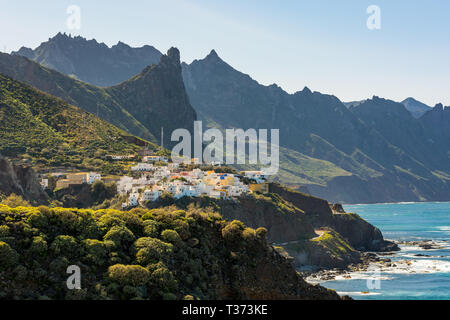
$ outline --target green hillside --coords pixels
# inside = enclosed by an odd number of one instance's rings
[[[49,166],[78,166],[92,168],[101,168],[106,164],[99,158],[110,153],[126,154],[135,152],[144,146],[147,142],[131,135],[100,119],[95,116],[50,95],[41,92],[27,85],[0,74],[0,154],[11,157],[22,157],[30,159],[33,163]],[[157,149],[155,145],[149,144],[152,148]]]
[[[11,208],[0,204],[0,299],[107,300],[148,300],[199,299],[203,300],[272,299],[340,299],[334,291],[306,283],[295,270],[291,263],[276,253],[266,240],[267,230],[263,228],[251,229],[238,221],[228,222],[215,212],[198,209],[178,210],[174,207],[150,210],[136,209],[129,212],[110,210],[84,210],[41,207],[37,208],[25,207]],[[80,290],[69,290],[66,285],[68,266],[78,266],[82,273]]]
[[[179,53],[177,49],[171,48],[166,55],[162,56],[159,64],[147,67],[137,76],[122,84],[107,88],[102,88],[79,81],[69,76],[42,66],[35,62],[21,56],[0,53],[0,73],[27,84],[59,98],[71,104],[91,113],[129,133],[155,143],[160,143],[162,126],[167,133],[179,128],[191,129],[196,118],[196,114],[189,102],[182,80]],[[164,143],[165,147],[170,145],[170,134],[166,134]]]

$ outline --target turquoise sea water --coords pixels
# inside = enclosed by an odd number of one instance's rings
[[[435,250],[424,250],[417,246],[401,245],[402,251],[389,258],[403,268],[389,268],[380,270],[375,267],[368,272],[352,274],[352,280],[343,279],[321,283],[325,286],[349,295],[356,299],[422,299],[433,300],[450,299],[450,203],[400,203],[393,204],[351,205],[344,206],[346,211],[358,213],[362,217],[380,229],[386,239],[403,241],[432,240],[444,248]],[[426,255],[425,257],[418,257],[417,254]]]

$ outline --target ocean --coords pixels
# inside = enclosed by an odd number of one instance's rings
[[[406,243],[400,245],[402,251],[385,257],[392,260],[394,266],[381,269],[375,265],[365,272],[350,273],[351,278],[337,277],[334,281],[320,282],[323,286],[334,289],[339,293],[348,295],[355,299],[374,300],[450,300],[450,202],[446,203],[409,203],[358,205],[349,205],[343,206],[347,212],[355,212],[381,230],[385,239],[401,241],[420,241],[431,240],[441,248],[426,250],[414,244]]]

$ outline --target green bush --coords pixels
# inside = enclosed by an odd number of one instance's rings
[[[51,245],[50,248],[54,253],[56,255],[61,255],[66,257],[70,257],[77,253],[79,249],[77,241],[74,237],[66,235],[60,235],[62,236],[57,236]]]
[[[104,242],[94,239],[85,239],[87,240],[83,240],[83,246],[85,250],[86,254],[85,255],[85,259],[87,262],[94,263],[98,265],[102,265],[105,263],[108,256],[109,250],[107,244]]]
[[[104,240],[109,240],[115,243],[116,246],[125,247],[129,246],[130,245],[134,242],[135,238],[134,234],[127,228],[124,226],[113,226],[106,234],[104,237]]]
[[[16,264],[18,260],[18,255],[16,251],[10,247],[7,243],[3,242],[0,242],[0,266],[4,267],[8,267],[12,266]]]
[[[153,220],[145,220],[144,223],[144,234],[147,236],[155,238],[158,237],[159,233],[160,226],[159,223]]]
[[[236,220],[234,220],[223,228],[222,231],[222,237],[230,244],[234,245],[238,245],[239,243],[242,239],[242,234],[245,228],[244,224],[240,221]]]
[[[32,243],[30,247],[30,251],[34,254],[41,255],[45,255],[47,251],[48,247],[47,242],[44,238],[40,236],[37,236],[33,238]]]
[[[142,265],[146,265],[168,259],[173,250],[172,244],[164,242],[158,239],[150,238],[145,238],[145,246],[138,250],[136,257],[137,262]]]
[[[168,230],[164,230],[161,234],[161,238],[166,242],[171,243],[175,245],[179,245],[182,241],[182,240],[178,233],[174,230],[166,229]]]
[[[172,272],[168,269],[166,265],[161,262],[153,265],[149,267],[151,273],[150,280],[150,286],[157,291],[160,295],[164,295],[164,293],[174,292],[177,287],[177,282]]]
[[[2,203],[1,204],[8,206],[12,208],[21,207],[26,207],[30,206],[30,203],[22,198],[22,197],[15,194],[12,194],[0,202]]]
[[[141,266],[137,265],[125,265],[117,264],[108,268],[108,276],[111,280],[116,282],[123,286],[127,285],[136,286],[141,286],[146,284],[150,279],[150,272],[145,268]]]
[[[261,227],[257,229],[256,230],[256,236],[261,239],[266,239],[268,231],[266,228],[262,227]]]

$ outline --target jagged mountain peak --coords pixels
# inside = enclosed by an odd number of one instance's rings
[[[401,102],[405,107],[415,118],[419,118],[428,111],[431,110],[431,106],[429,106],[411,97],[407,98]]]
[[[444,110],[444,107],[442,103],[437,103],[439,104],[436,104],[434,108],[437,110]]]
[[[311,94],[312,94],[312,92],[306,85],[302,91],[302,93]]]
[[[106,87],[116,85],[131,78],[142,71],[145,67],[158,63],[162,55],[162,53],[153,47],[147,45],[140,48],[133,48],[121,41],[110,48],[104,43],[98,43],[96,39],[89,40],[80,36],[73,37],[69,34],[59,32],[54,37],[43,43],[35,49],[23,48],[11,54],[27,57],[44,66],[60,72],[64,74],[72,76],[80,80],[97,86]]]
[[[132,47],[127,44],[121,41],[117,41],[119,42],[111,48],[129,49]]]
[[[215,59],[219,58],[218,54],[217,53],[213,48],[208,55],[207,57],[212,58],[217,58]]]
[[[212,49],[208,55],[202,60],[199,61],[203,61],[213,63],[225,63],[223,59],[222,60],[216,51],[217,50]]]
[[[180,52],[178,48],[172,47],[168,50],[167,54],[167,58],[168,57],[173,61],[180,63]]]

